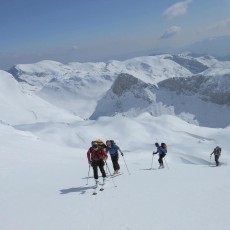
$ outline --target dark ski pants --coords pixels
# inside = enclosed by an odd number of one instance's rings
[[[103,160],[102,159],[97,161],[92,161],[92,162],[91,166],[93,167],[94,177],[96,179],[98,179],[98,166],[99,168],[103,178],[107,177],[106,176],[106,174],[104,168],[104,164],[105,164]]]
[[[121,169],[120,168],[120,166],[118,162],[119,156],[117,153],[115,156],[111,156],[112,164],[113,162],[113,167],[114,171]]]
[[[158,161],[160,165],[163,165],[163,158],[167,155],[163,153],[164,154],[159,154],[159,158]]]
[[[219,166],[219,158],[220,156],[219,155],[215,155],[215,158],[216,166]]]

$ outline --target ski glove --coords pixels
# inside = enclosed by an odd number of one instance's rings
[[[124,156],[123,152],[121,152],[121,155]]]

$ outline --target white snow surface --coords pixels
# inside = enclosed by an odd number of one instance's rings
[[[61,230],[91,229],[96,230],[143,230],[156,229],[167,230],[171,229],[186,230],[200,229],[204,230],[229,229],[229,210],[230,200],[229,196],[230,188],[229,179],[230,167],[230,156],[229,149],[230,127],[223,129],[215,129],[199,127],[185,122],[173,116],[166,115],[155,118],[146,113],[134,118],[120,116],[110,117],[102,117],[95,121],[77,121],[73,123],[54,122],[38,123],[13,126],[0,123],[0,181],[1,185],[0,196],[0,213],[1,219],[0,230],[48,230],[52,229]],[[114,139],[124,153],[124,158],[120,157],[119,161],[123,175],[113,178],[108,178],[104,191],[92,196],[94,181],[91,168],[89,178],[87,178],[89,166],[87,162],[86,153],[92,140],[99,139]],[[152,152],[156,150],[154,146],[155,141],[166,142],[168,146],[168,152],[165,159],[167,164],[166,168],[158,170],[157,156],[152,157]],[[214,167],[213,156],[210,164],[210,154],[216,145],[222,146],[221,167]],[[108,162],[109,170],[113,172],[110,157]],[[153,170],[149,170],[153,159]],[[125,161],[128,167],[130,176],[126,168]],[[103,178],[99,177],[100,184]]]
[[[0,137],[1,141],[0,150],[0,230],[136,230],[148,230],[152,229],[167,230],[214,230],[218,229],[229,230],[230,185],[229,181],[230,167],[230,126],[223,128],[202,127],[186,122],[175,116],[158,114],[158,118],[151,116],[149,112],[142,111],[134,116],[125,116],[121,114],[115,114],[110,117],[101,116],[94,120],[84,120],[37,97],[31,90],[38,90],[41,85],[37,84],[28,91],[28,85],[17,82],[8,72],[0,71]],[[86,155],[92,141],[97,139],[108,140],[113,139],[124,153],[124,158],[120,156],[119,161],[123,174],[112,179],[108,174],[107,182],[104,191],[99,191],[96,196],[92,196],[94,183],[92,170],[89,166]],[[102,83],[102,88],[110,88],[115,78],[107,75],[93,82],[94,78],[90,74],[80,82],[79,90],[84,88],[95,89],[89,97],[85,99],[85,103],[99,100],[103,95],[97,94],[98,84]],[[154,142],[166,142],[168,149],[164,169],[158,169],[158,156],[151,153],[156,150]],[[140,95],[144,97],[153,97],[150,84],[159,81],[144,73],[140,79],[147,90]],[[210,158],[210,154],[217,145],[221,146],[222,152],[220,159],[220,167],[215,167],[214,158]],[[94,64],[88,63],[84,71],[95,67],[95,72],[99,64],[103,69],[104,63]],[[107,161],[110,172],[113,172],[110,156]],[[56,62],[52,62],[56,69],[60,65]],[[39,74],[41,82],[47,80]],[[61,80],[54,80],[55,84],[59,85]],[[114,61],[110,68],[119,63]],[[65,67],[72,65],[81,65],[74,63]],[[134,94],[129,96],[133,99]],[[92,98],[98,96],[97,100]],[[189,116],[184,112],[185,117]]]
[[[4,71],[0,71],[0,105],[1,111],[0,120],[5,123],[15,124],[26,123],[40,122],[51,121],[64,121],[62,122],[68,121],[81,120],[79,117],[75,116],[69,112],[55,106],[35,95],[26,91],[24,91],[20,84],[14,79],[12,75]]]

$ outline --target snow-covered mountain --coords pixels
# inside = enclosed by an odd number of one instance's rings
[[[172,78],[159,82],[157,87],[154,85],[145,83],[131,75],[125,74],[120,74],[115,81],[111,88],[99,102],[94,112],[90,118],[92,119],[96,119],[101,116],[113,116],[120,113],[126,116],[136,116],[144,112],[148,112],[154,116],[158,116],[162,114],[168,114],[175,115],[190,123],[210,127],[227,127],[230,123],[230,78],[228,73],[223,75],[223,71],[218,71],[217,75],[210,76],[208,72],[201,75],[185,78]]]
[[[190,96],[194,95],[198,95],[202,100],[212,102],[216,104],[230,106],[230,67],[227,71],[225,68],[223,72],[221,69],[213,74],[210,71],[204,72],[200,75],[195,76],[188,78],[174,78],[168,79],[163,81],[158,84],[159,87],[164,87],[179,94],[187,95]]]
[[[110,61],[106,63],[102,62],[98,63],[71,63],[68,65],[64,65],[60,63],[51,61],[43,61],[38,63],[25,65],[16,65],[8,71],[22,84],[24,88],[34,92],[44,99],[56,105],[71,111],[84,118],[88,118],[93,113],[98,101],[110,88],[119,73],[128,73],[138,78],[147,83],[155,84],[160,81],[173,77],[180,77],[192,75],[190,71],[168,58],[171,55],[159,55],[161,56],[149,57],[140,57],[127,60],[122,62],[120,61]]]
[[[194,74],[202,72],[207,69],[208,69],[208,66],[203,63],[201,62],[203,61],[197,60],[197,59],[187,55],[183,55],[183,54],[181,55],[173,55],[168,57],[168,59],[170,59],[189,70],[190,72]],[[215,58],[212,58],[206,57],[205,60],[213,59]]]
[[[215,127],[227,127],[230,123],[230,62],[226,62],[224,63],[218,63],[200,74],[195,75],[189,78],[174,78],[168,79],[163,81],[158,84],[159,88],[156,94],[157,100],[161,102],[166,106],[173,106],[176,114],[179,114],[185,112],[194,115],[194,119],[202,126]]]
[[[229,62],[222,62],[210,56],[197,56],[187,53],[176,55],[169,55],[169,54],[135,58],[124,61],[114,61],[95,63],[71,63],[67,65],[51,61],[43,61],[38,63],[27,65],[16,65],[10,71],[27,92],[32,92],[51,103],[72,112],[81,117],[86,118],[95,119],[101,116],[113,116],[118,113],[128,116],[135,116],[144,112],[148,112],[154,116],[158,116],[162,114],[169,114],[178,116],[188,122],[204,126],[217,127],[224,127],[229,125],[229,77],[230,73]],[[213,116],[208,116],[208,114],[213,114]]]
[[[157,88],[154,84],[146,83],[139,79],[129,74],[120,74],[116,79],[110,89],[101,100],[99,100],[96,108],[94,112],[90,118],[92,119],[96,119],[101,116],[113,116],[119,113],[128,116],[135,116],[146,111],[150,112],[151,110],[155,111],[154,115],[163,114],[161,107],[157,105],[155,96]]]

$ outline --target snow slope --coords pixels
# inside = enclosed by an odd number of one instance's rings
[[[4,71],[0,71],[0,105],[1,109],[0,120],[5,123],[15,124],[26,123],[42,122],[47,121],[69,121],[80,120],[80,118],[66,111],[51,104],[37,96],[24,90],[20,84],[14,79],[12,75]]]
[[[120,116],[110,117],[102,117],[95,121],[79,121],[68,124],[51,122],[44,125],[40,123],[12,127],[8,125],[0,124],[0,182],[2,186],[0,192],[0,213],[1,219],[0,226],[1,230],[13,230],[17,229],[30,230],[65,230],[85,229],[104,230],[143,230],[156,229],[167,230],[171,229],[186,230],[200,229],[204,230],[229,229],[229,212],[230,198],[229,170],[230,156],[229,150],[230,127],[223,129],[204,128],[192,125],[172,116],[153,117],[148,114],[143,114],[135,118],[129,118]],[[88,166],[86,156],[86,152],[92,140],[97,138],[108,139],[115,139],[125,154],[125,159],[131,175],[127,172],[123,159],[120,158],[121,169],[125,174],[114,179],[108,178],[105,190],[96,196],[92,196],[94,182],[91,169],[87,184]],[[168,151],[166,159],[168,168],[157,170],[158,164],[156,155],[152,158],[152,151],[156,151],[153,144],[157,141],[165,141],[168,145]],[[209,155],[216,145],[222,146],[221,166],[217,168],[209,165]],[[112,172],[111,160],[109,158],[108,165]],[[153,159],[153,170],[149,170]]]

